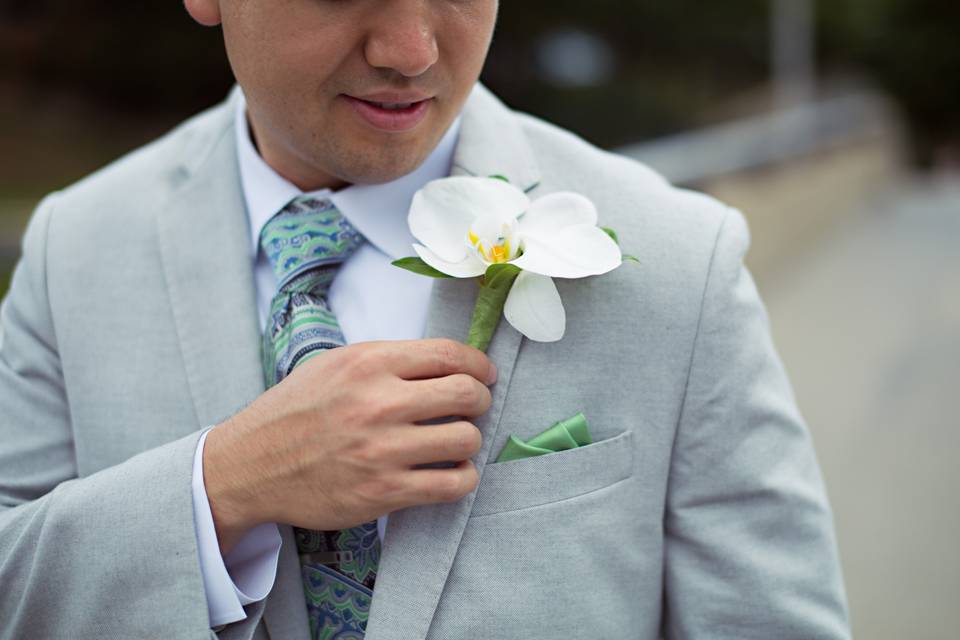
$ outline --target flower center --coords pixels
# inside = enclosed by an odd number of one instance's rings
[[[468,244],[486,264],[495,264],[506,263],[518,256],[521,248],[517,220],[512,217],[508,219],[498,216],[484,216],[475,220],[468,231]]]

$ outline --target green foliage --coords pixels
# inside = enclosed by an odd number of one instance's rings
[[[619,239],[617,233],[613,229],[606,227],[600,227],[611,239],[619,245],[620,244]],[[639,259],[632,255],[625,254],[621,254],[622,262],[626,262],[629,261],[639,263]]]
[[[487,269],[482,279],[482,286],[492,289],[509,289],[513,281],[519,274],[522,269],[510,263],[501,263],[499,264],[491,264]]]
[[[450,278],[453,277],[440,271],[425,263],[420,257],[407,257],[392,261],[392,265],[418,274],[436,278]]]
[[[483,276],[472,319],[468,337],[466,343],[481,350],[486,351],[500,321],[507,296],[521,269],[511,264],[504,263],[490,265]]]

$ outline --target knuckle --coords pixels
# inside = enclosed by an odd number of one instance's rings
[[[316,408],[317,419],[323,421],[328,427],[329,434],[345,434],[347,426],[359,426],[364,425],[370,420],[364,403],[352,392],[344,388],[332,398],[336,409],[330,410],[328,405],[322,405]]]
[[[452,340],[444,338],[437,341],[435,349],[435,356],[437,360],[437,365],[440,370],[448,371],[452,372],[460,370],[461,353],[459,344]]]
[[[359,379],[367,379],[380,372],[383,368],[377,350],[366,345],[361,348],[354,350],[347,359],[346,365],[349,369],[351,377]]]
[[[469,407],[475,406],[480,401],[480,394],[477,384],[468,376],[464,374],[456,374],[450,378],[451,391],[458,406]]]
[[[403,484],[395,474],[388,474],[384,473],[377,476],[364,484],[364,498],[368,504],[376,505],[385,504],[394,504],[400,501],[404,493],[405,488]]]
[[[477,453],[480,449],[482,445],[482,436],[478,428],[468,422],[459,422],[453,432],[451,438],[453,447],[457,452],[469,457]]]
[[[387,454],[386,447],[380,440],[374,439],[367,439],[354,446],[354,458],[358,461],[361,468],[368,469],[375,469],[379,468],[381,462]]]
[[[465,484],[461,475],[454,473],[440,474],[433,485],[433,489],[434,497],[442,501],[450,501],[455,500],[465,495],[464,488]]]
[[[374,423],[380,424],[391,422],[396,415],[403,409],[403,403],[398,393],[379,393],[371,400],[365,403],[370,416]]]

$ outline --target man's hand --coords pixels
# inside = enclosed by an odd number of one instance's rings
[[[492,397],[487,385],[494,383],[497,371],[482,351],[447,339],[363,343],[334,349],[310,358],[244,410],[208,432],[203,455],[204,479],[222,552],[226,554],[246,531],[263,522],[278,522],[322,531],[352,527],[398,509],[415,505],[458,500],[476,487],[479,478],[470,458],[482,447],[480,430],[466,420],[434,425],[419,425],[414,423],[449,416],[478,417],[488,410]],[[414,469],[415,465],[445,461],[457,461],[455,468]]]

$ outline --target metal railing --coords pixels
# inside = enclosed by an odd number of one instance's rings
[[[805,104],[774,112],[620,148],[617,152],[642,162],[655,169],[673,183],[681,185],[694,185],[716,177],[782,163],[820,151],[887,135],[896,129],[892,109],[887,100],[877,94],[860,92]]]

